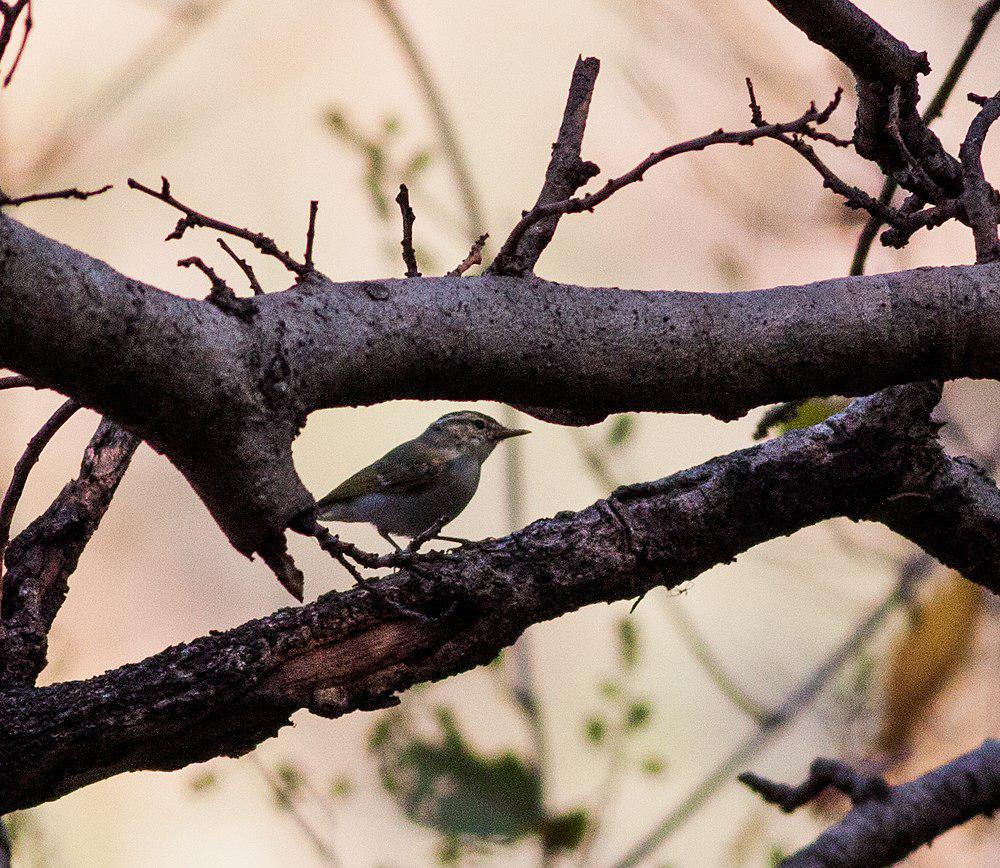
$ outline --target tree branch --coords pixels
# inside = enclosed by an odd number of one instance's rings
[[[849,813],[812,843],[781,863],[788,868],[875,868],[894,864],[949,829],[980,815],[991,816],[1000,806],[1000,740],[989,739],[977,748],[913,781],[891,788],[871,784],[871,778],[861,778],[841,763],[819,760],[814,765],[808,782],[797,789],[776,785],[754,775],[740,777],[769,801],[778,801],[784,810],[790,810],[818,795],[824,783],[831,783],[847,791],[856,804]]]
[[[4,578],[0,648],[0,685],[7,687],[18,685],[30,686],[46,664],[47,635],[68,590],[68,582],[86,545],[99,525],[140,441],[111,422],[102,420],[86,449],[78,477],[66,485],[47,510],[11,542],[6,554],[7,573]]]
[[[552,154],[535,208],[568,199],[591,178],[600,172],[595,163],[582,160],[581,153],[590,104],[601,62],[595,57],[579,57],[574,68],[562,121],[556,142],[552,145]],[[519,275],[532,272],[539,257],[553,237],[561,212],[556,212],[547,218],[538,220],[524,231],[523,236],[513,246],[505,245],[490,267],[493,273]]]
[[[982,108],[970,126],[959,152],[962,165],[964,188],[962,203],[974,235],[977,262],[992,262],[1000,260],[1000,240],[998,236],[998,219],[1000,215],[1000,196],[985,178],[981,159],[982,151],[989,129],[1000,117],[1000,91],[994,96],[981,102]]]
[[[242,299],[254,316],[244,321],[209,304],[175,296],[124,277],[98,261],[58,244],[7,218],[0,218],[0,364],[113,418],[168,456],[186,476],[237,549],[281,562],[281,533],[314,502],[295,473],[290,446],[307,414],[315,409],[403,398],[494,399],[520,405],[565,410],[591,419],[626,410],[703,412],[734,419],[754,406],[818,394],[862,394],[916,378],[995,377],[1000,373],[1000,350],[990,336],[1000,330],[1000,268],[997,264],[929,269],[732,294],[637,291],[584,288],[529,278],[447,276],[335,284],[317,275],[287,291]]]
[[[16,464],[9,484],[0,505],[0,581],[3,577],[3,559],[9,539],[10,530],[15,510],[25,487],[29,473],[39,459],[44,448],[64,424],[80,409],[80,405],[72,399],[63,403],[38,430],[29,441],[25,450]]]
[[[39,689],[0,691],[0,717],[6,728],[0,744],[0,813],[32,805],[128,769],[171,769],[218,755],[240,755],[274,733],[302,706],[329,717],[393,703],[395,693],[421,681],[438,679],[489,661],[528,626],[592,603],[632,598],[661,583],[671,588],[763,541],[836,515],[867,516],[885,499],[910,491],[940,454],[928,415],[939,395],[931,386],[901,387],[855,402],[847,411],[811,429],[792,433],[656,482],[626,487],[583,511],[541,520],[506,538],[467,545],[458,550],[421,555],[418,569],[402,569],[377,586],[389,598],[434,617],[429,622],[398,618],[362,590],[327,595],[304,608],[285,610],[226,632],[209,636],[84,682],[69,682]]]

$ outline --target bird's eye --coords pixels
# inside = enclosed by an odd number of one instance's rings
[[[485,422],[481,420],[475,420],[473,423],[474,427],[481,430],[485,428]]]

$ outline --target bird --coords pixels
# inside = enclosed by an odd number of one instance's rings
[[[501,441],[529,433],[526,429],[509,428],[487,415],[469,409],[445,414],[431,424],[417,437],[401,444],[345,480],[317,503],[316,518],[321,521],[369,522],[396,550],[401,548],[392,535],[418,539],[427,535],[454,542],[466,542],[458,538],[440,536],[440,530],[464,510],[477,490],[482,465]]]

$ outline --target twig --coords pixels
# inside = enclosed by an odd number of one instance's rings
[[[553,146],[542,189],[535,204],[535,208],[568,199],[601,170],[595,163],[582,160],[581,152],[591,100],[600,67],[599,59],[578,57],[574,67],[564,112],[557,139]],[[503,274],[523,274],[531,272],[540,256],[550,242],[555,232],[561,211],[529,226],[513,248],[505,245],[490,267],[489,272]]]
[[[653,153],[629,171],[608,181],[596,192],[536,206],[526,213],[514,227],[497,256],[501,264],[512,261],[521,240],[530,227],[539,221],[557,214],[578,213],[591,210],[628,185],[641,181],[650,168],[672,157],[691,152],[699,151],[716,144],[749,145],[761,138],[777,138],[801,131],[807,125],[824,123],[840,103],[841,92],[838,88],[836,95],[824,109],[820,110],[813,105],[800,117],[789,122],[769,124],[735,132],[727,132],[721,129],[709,134],[682,142]],[[873,207],[876,200],[839,180],[814,156],[806,158],[824,175],[824,180],[845,196],[854,207]],[[801,143],[803,147],[797,149],[804,154],[810,146]],[[506,273],[496,267],[496,260],[493,269],[498,273]]]
[[[232,249],[224,239],[220,237],[217,241],[221,248],[230,256],[243,272],[247,278],[254,295],[260,295],[264,294],[264,290],[259,282],[253,269],[247,260],[240,258]]]
[[[481,235],[485,230],[478,194],[466,155],[460,143],[455,125],[429,67],[391,0],[372,0],[373,5],[383,17],[412,69],[422,94],[429,109],[443,149],[453,172],[468,226],[468,236],[471,241]]]
[[[481,264],[483,260],[483,250],[489,237],[489,233],[483,233],[473,244],[468,255],[457,267],[446,273],[451,276],[461,276],[472,267]]]
[[[830,769],[849,790],[860,784],[862,791],[849,812],[814,841],[782,862],[786,868],[808,868],[819,865],[847,868],[877,868],[896,864],[923,845],[931,843],[937,836],[977,816],[992,816],[1000,806],[1000,739],[987,739],[980,746],[916,779],[891,788],[881,787],[876,779],[867,781],[875,786],[865,791],[866,780],[844,768]]]
[[[0,28],[0,59],[4,55],[12,37],[13,31],[22,12],[26,11],[22,40],[14,61],[11,68],[3,80],[2,87],[5,88],[9,86],[22,57],[28,37],[33,25],[31,0],[15,0],[15,2],[0,2],[0,14],[3,18],[3,22]]]
[[[991,0],[981,5],[972,17],[970,29],[937,90],[921,117],[924,123],[929,126],[940,117],[953,91],[994,18],[1000,10],[1000,0]],[[871,215],[858,238],[850,269],[851,276],[863,274],[871,246],[883,223],[879,217]],[[887,177],[877,200],[883,205],[889,205],[897,188],[896,181]]]
[[[177,265],[181,267],[195,267],[208,277],[211,284],[211,288],[208,301],[224,311],[245,319],[251,318],[255,312],[251,302],[247,299],[238,298],[232,288],[208,265],[200,257],[191,256],[178,260]]]
[[[75,400],[70,399],[63,403],[39,429],[29,441],[24,452],[16,464],[8,487],[0,506],[0,579],[2,579],[4,554],[10,538],[10,531],[14,513],[27,481],[28,476],[33,466],[37,463],[43,449],[62,426],[73,416],[80,406]]]
[[[262,253],[276,259],[287,269],[301,278],[312,271],[311,265],[297,261],[286,251],[282,251],[273,239],[262,234],[209,217],[185,205],[172,196],[169,180],[163,176],[161,190],[157,191],[130,178],[127,183],[130,188],[140,191],[184,213],[171,233],[167,235],[165,240],[176,240],[182,238],[187,228],[198,227],[208,228],[243,239],[249,242]]]
[[[405,277],[410,278],[421,276],[417,265],[412,236],[413,225],[415,221],[415,215],[410,205],[408,189],[405,184],[400,184],[399,191],[395,200],[400,208],[403,227],[403,235],[400,243],[402,248],[402,255],[406,268]]]
[[[286,808],[286,812],[311,844],[322,861],[336,867],[341,864],[336,854],[320,835],[300,809],[293,793],[289,792],[287,787],[256,753],[247,754],[247,761],[253,766],[272,792],[273,796]]]
[[[304,264],[308,272],[314,271],[313,252],[315,229],[318,206],[318,200],[311,200],[310,205],[309,218],[306,239],[306,243],[304,255]]]
[[[881,798],[887,795],[890,789],[884,778],[856,771],[844,762],[836,759],[818,758],[811,764],[808,778],[796,787],[775,782],[751,772],[739,774],[738,780],[762,797],[766,802],[777,805],[783,812],[790,813],[815,799],[829,786],[848,796],[855,805],[874,798]]]
[[[90,191],[83,191],[77,188],[71,188],[42,193],[31,194],[19,197],[10,197],[0,191],[0,207],[13,207],[33,202],[58,199],[70,199],[85,200],[93,196],[99,195],[113,188],[113,184],[108,184],[98,189]]]
[[[870,641],[885,622],[911,596],[913,584],[933,569],[934,560],[922,553],[902,566],[897,584],[889,595],[871,611],[801,684],[795,688],[756,730],[744,739],[688,793],[686,797],[614,864],[615,868],[628,868],[645,862],[659,846],[710,800],[721,788],[732,782],[734,776],[775,739],[779,733],[808,708],[831,679]]]
[[[959,151],[963,180],[962,204],[973,231],[977,263],[1000,261],[1000,240],[997,229],[1000,204],[1000,196],[985,178],[981,157],[986,137],[991,127],[1000,117],[1000,91],[993,97],[981,100],[969,96],[970,100],[981,105],[981,109],[971,124]]]

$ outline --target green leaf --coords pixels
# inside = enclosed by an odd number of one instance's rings
[[[787,859],[787,855],[779,846],[773,846],[766,857],[766,863],[767,868],[778,868]]]
[[[635,668],[639,662],[639,642],[638,629],[634,620],[628,617],[619,619],[617,627],[618,653],[622,666],[627,669]]]
[[[416,152],[410,159],[403,170],[403,179],[407,181],[411,180],[426,170],[433,160],[433,155],[430,149],[423,149]]]
[[[631,437],[634,431],[634,427],[635,417],[631,415],[619,415],[613,420],[607,435],[607,441],[610,446],[614,447],[618,447],[627,443]]]
[[[636,730],[645,727],[651,720],[653,713],[652,705],[646,700],[633,702],[629,705],[625,713],[624,724],[625,728],[631,730]]]
[[[600,693],[606,698],[610,700],[617,700],[622,694],[622,687],[619,682],[609,679],[605,679],[600,683],[599,688]]]
[[[606,721],[602,716],[594,715],[586,721],[584,730],[586,740],[594,745],[599,745],[605,740],[607,733],[607,725]]]
[[[548,852],[561,850],[568,851],[576,850],[580,845],[589,826],[589,816],[585,810],[576,810],[547,819],[542,830],[541,835],[544,849]]]
[[[277,765],[274,770],[277,778],[281,785],[289,795],[297,793],[301,788],[303,784],[303,776],[301,770],[292,763],[286,761]]]
[[[197,775],[189,780],[188,785],[193,792],[200,793],[206,792],[216,787],[218,780],[217,775],[209,770]]]
[[[509,842],[544,831],[547,818],[542,803],[541,784],[537,771],[512,753],[482,754],[467,743],[450,711],[439,708],[437,715],[439,738],[432,740],[415,734],[402,711],[387,716],[395,719],[381,728],[380,738],[370,740],[385,781],[392,783],[387,789],[412,820],[435,829],[445,836]]]
[[[341,799],[346,798],[352,794],[354,787],[354,783],[352,779],[346,775],[340,775],[331,781],[329,791],[331,796],[336,799]]]
[[[666,765],[665,761],[661,756],[655,755],[648,755],[641,761],[641,768],[644,774],[653,777],[662,775],[666,769]]]
[[[846,398],[828,398],[813,398],[800,402],[789,402],[778,405],[765,413],[761,418],[754,435],[754,439],[762,439],[770,433],[781,434],[810,427],[843,410],[849,402]]]

